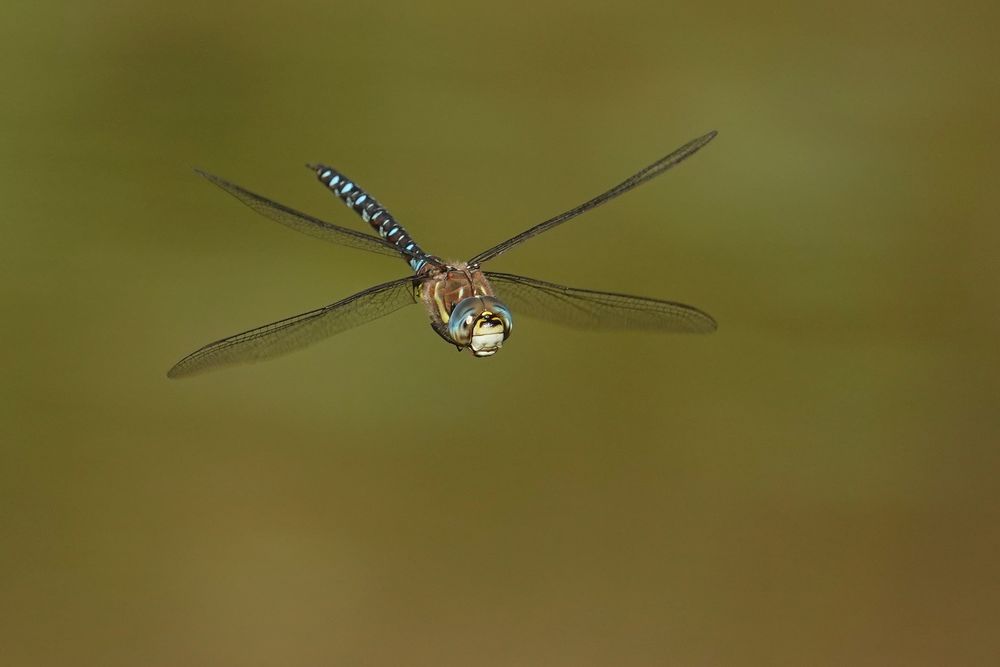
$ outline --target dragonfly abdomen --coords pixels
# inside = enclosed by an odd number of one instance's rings
[[[399,248],[402,255],[407,258],[412,269],[417,272],[431,257],[426,254],[409,235],[403,227],[377,200],[340,172],[330,167],[321,165],[310,165],[316,172],[317,176],[322,183],[375,230],[385,240]]]

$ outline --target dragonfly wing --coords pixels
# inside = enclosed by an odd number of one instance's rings
[[[374,286],[330,305],[265,325],[210,343],[184,358],[171,368],[167,375],[171,378],[180,378],[234,364],[261,361],[300,349],[338,333],[388,314],[415,302],[414,277],[407,277]]]
[[[495,288],[498,298],[509,306],[516,315],[522,313],[527,316],[571,327],[594,330],[611,330],[632,329],[684,333],[710,333],[717,328],[716,320],[699,309],[680,303],[638,296],[568,287],[522,276],[495,272],[484,272]]]
[[[197,173],[227,192],[261,215],[297,231],[333,243],[389,256],[399,257],[400,253],[406,255],[405,251],[381,239],[368,234],[335,225],[295,210],[250,191],[219,177],[197,169]]]
[[[542,222],[515,236],[495,246],[480,253],[469,260],[469,264],[475,266],[495,257],[515,246],[554,227],[570,220],[617,197],[667,171],[692,155],[712,140],[718,134],[715,130],[691,141],[654,163],[648,166],[616,186],[592,199],[576,207]]]

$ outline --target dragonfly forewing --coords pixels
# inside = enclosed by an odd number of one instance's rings
[[[414,277],[410,276],[374,286],[330,305],[249,330],[208,344],[178,362],[168,373],[168,377],[179,378],[235,364],[265,360],[297,350],[351,328],[386,315],[415,302]]]
[[[471,265],[476,266],[499,255],[531,238],[562,224],[613,199],[664,173],[693,155],[717,136],[717,131],[712,131],[687,143],[661,159],[646,167],[619,184],[603,193],[571,209],[542,222],[509,239],[478,254],[467,261]]]

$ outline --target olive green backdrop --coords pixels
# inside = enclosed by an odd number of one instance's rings
[[[53,665],[990,665],[1000,653],[998,431],[1000,85],[996,3],[673,3],[585,2],[417,3],[7,2],[0,28],[0,298],[0,661],[11,667]],[[209,340],[319,306],[406,272],[404,262],[320,243],[261,218],[192,173],[197,166],[339,224],[365,228],[301,166],[319,159],[342,169],[387,205],[429,252],[464,258],[595,194],[710,128],[721,132],[712,144],[669,175],[501,257],[493,267],[577,286],[647,294],[696,304],[719,319],[720,331],[707,337],[580,333],[521,318],[499,356],[478,361],[441,343],[415,306],[283,359],[178,382],[164,378],[171,363]]]

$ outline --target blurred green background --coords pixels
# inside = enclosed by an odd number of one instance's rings
[[[997,3],[665,3],[659,2],[222,4],[178,2],[29,3],[5,4],[0,65],[2,365],[0,400],[0,660],[5,665],[993,665],[1000,654],[998,415],[1000,89]],[[414,307],[289,357],[181,381],[164,378],[170,364],[210,340],[330,302],[406,271],[405,263],[318,242],[260,218],[192,173],[197,166],[344,226],[364,227],[301,166],[317,159],[341,168],[384,202],[428,250],[452,259],[470,255],[595,194],[710,128],[721,131],[717,141],[667,176],[501,257],[493,268],[578,286],[652,295],[696,304],[719,319],[720,331],[706,337],[570,332],[522,318],[501,354],[479,361],[443,345]]]

